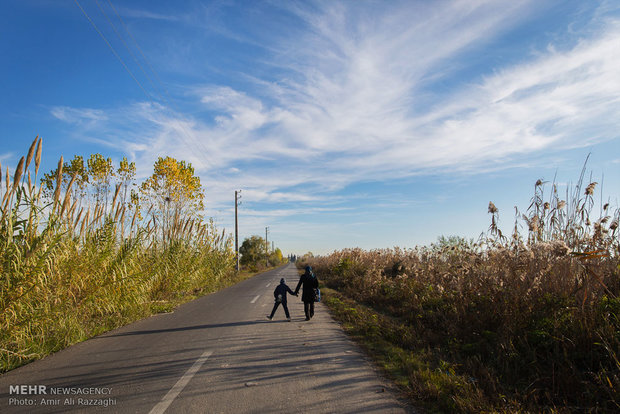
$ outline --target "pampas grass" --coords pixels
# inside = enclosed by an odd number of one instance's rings
[[[161,233],[153,216],[147,224],[140,216],[137,205],[130,219],[126,213],[128,207],[118,202],[119,186],[115,189],[111,206],[94,204],[71,190],[76,184],[76,174],[63,186],[63,158],[59,162],[50,199],[41,196],[41,186],[35,188],[41,161],[42,140],[38,136],[30,146],[26,157],[20,159],[11,184],[8,172],[5,177],[6,185],[0,212],[0,373],[102,332],[155,312],[169,310],[177,304],[198,294],[215,290],[232,281],[234,258],[230,237],[213,235],[220,233],[212,222],[196,219],[196,226],[179,225],[166,244],[157,236]],[[29,168],[34,157],[35,184],[31,182]],[[29,178],[27,186],[20,181],[26,171]]]

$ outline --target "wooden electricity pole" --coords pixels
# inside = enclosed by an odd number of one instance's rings
[[[265,243],[266,255],[266,264],[267,268],[269,266],[268,261],[269,254],[268,253],[268,233],[268,227],[265,227],[265,239],[266,245]]]
[[[238,191],[235,191],[235,241],[236,263],[236,271],[239,272],[239,254],[238,233]]]

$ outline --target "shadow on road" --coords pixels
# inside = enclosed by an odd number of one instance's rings
[[[185,331],[205,329],[224,328],[244,326],[261,324],[265,323],[282,322],[284,321],[255,320],[257,321],[244,321],[215,324],[209,324],[190,326],[151,330],[141,330],[126,332],[111,334],[103,334],[95,339],[102,339],[116,337],[139,335],[156,334],[161,333]]]
[[[111,396],[119,402],[110,412],[126,413],[147,412],[158,403],[193,366],[206,350],[212,353],[175,400],[169,412],[260,413],[302,412],[330,413],[380,413],[408,411],[405,405],[387,397],[388,386],[378,380],[357,348],[348,341],[341,329],[329,316],[320,303],[314,319],[304,322],[302,302],[295,301],[288,304],[294,319],[288,323],[280,310],[272,322],[264,317],[272,305],[270,298],[253,303],[232,300],[248,290],[248,283],[265,286],[271,276],[241,282],[227,291],[204,297],[180,307],[172,314],[144,320],[77,345],[35,363],[0,376],[0,402],[8,401],[9,384],[43,384],[49,387],[111,387]],[[11,406],[11,412],[44,413],[67,412],[71,407],[46,407],[40,406]],[[286,277],[293,280],[296,271],[292,266]],[[73,411],[84,412],[76,405]]]

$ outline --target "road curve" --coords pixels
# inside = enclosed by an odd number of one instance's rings
[[[273,304],[273,290],[282,276],[294,290],[299,277],[293,264],[260,274],[236,285],[178,307],[173,313],[157,315],[112,331],[0,376],[0,412],[21,413],[105,412],[112,413],[272,413],[295,412],[332,413],[391,413],[414,412],[397,394],[389,383],[380,377],[358,349],[331,318],[322,304],[317,304],[315,317],[309,322],[304,321],[303,305],[297,297],[288,298],[293,322],[287,322],[280,307],[272,321],[265,319]]]

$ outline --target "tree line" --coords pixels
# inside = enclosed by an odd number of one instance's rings
[[[240,264],[251,271],[257,271],[263,268],[277,266],[286,262],[287,262],[279,248],[270,249],[265,239],[257,235],[254,235],[245,239],[239,248],[240,258]]]

